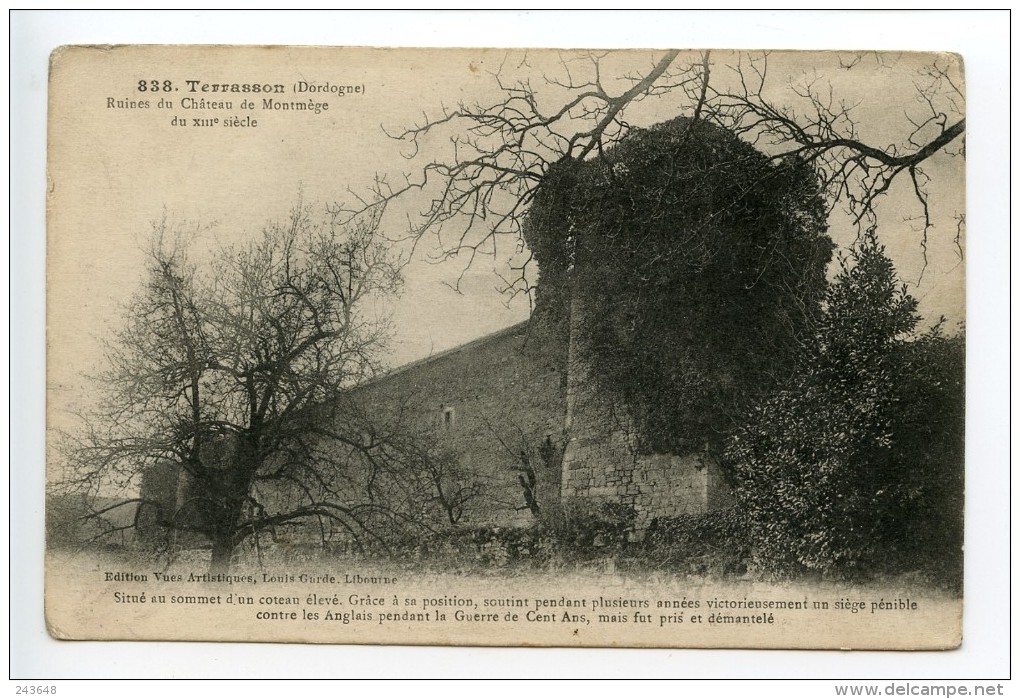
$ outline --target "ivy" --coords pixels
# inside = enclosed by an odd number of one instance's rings
[[[564,159],[552,167],[535,199],[524,227],[526,240],[540,267],[539,304],[572,307],[578,340],[597,386],[629,409],[644,450],[682,452],[720,445],[740,411],[792,369],[796,349],[818,317],[832,245],[826,233],[825,201],[812,168],[796,160],[771,158],[729,132],[706,122],[678,118],[647,130],[635,129],[616,146],[587,161]]]

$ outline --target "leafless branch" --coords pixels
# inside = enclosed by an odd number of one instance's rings
[[[530,293],[534,288],[533,260],[521,244],[521,224],[552,165],[561,160],[603,157],[634,128],[627,115],[642,102],[655,98],[696,120],[705,119],[731,130],[778,159],[796,157],[812,162],[829,190],[832,207],[843,201],[860,227],[872,225],[877,204],[904,173],[910,179],[924,223],[924,241],[934,225],[920,166],[939,155],[958,153],[965,128],[962,91],[950,60],[939,57],[919,70],[914,84],[918,108],[904,115],[905,132],[900,143],[876,145],[861,136],[856,103],[839,97],[829,76],[814,74],[785,85],[773,85],[777,78],[768,53],[739,54],[720,63],[707,51],[689,60],[677,50],[652,55],[644,69],[613,74],[613,52],[565,53],[540,72],[526,54],[517,59],[508,54],[491,76],[500,97],[485,103],[463,103],[423,116],[418,123],[389,133],[407,148],[407,156],[417,169],[396,179],[380,174],[369,194],[335,210],[348,217],[404,199],[425,203],[416,214],[408,214],[406,241],[435,240],[435,261],[458,258],[465,269],[484,256],[511,255],[510,274],[500,275],[508,294]],[[873,53],[839,54],[838,66],[843,72],[903,70],[898,54]],[[435,156],[445,142],[446,155]],[[458,289],[463,274],[452,285]]]

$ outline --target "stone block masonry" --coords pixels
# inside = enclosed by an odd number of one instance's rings
[[[533,496],[543,516],[557,511],[560,498],[560,462],[564,441],[566,343],[535,318],[475,341],[401,368],[354,390],[357,401],[386,420],[400,410],[407,416],[410,428],[435,439],[439,445],[457,455],[462,471],[477,479],[482,491],[480,499],[465,511],[464,523],[503,526],[522,526],[536,522],[535,514],[528,506],[521,479],[530,487],[529,468],[535,479]]]
[[[625,407],[600,390],[594,377],[581,338],[578,325],[584,321],[584,305],[575,298],[571,304],[565,420],[567,438],[562,467],[562,498],[621,503],[632,506],[636,513],[634,537],[640,540],[653,519],[706,512],[728,506],[732,500],[719,466],[706,453],[691,453],[682,455],[643,453],[638,449],[635,426]]]

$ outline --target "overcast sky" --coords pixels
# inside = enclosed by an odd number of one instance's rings
[[[119,322],[120,307],[139,286],[150,223],[162,216],[204,227],[197,248],[240,240],[257,233],[267,220],[282,219],[299,198],[319,210],[332,202],[352,199],[349,190],[364,193],[377,173],[396,181],[421,167],[422,158],[446,154],[445,136],[431,140],[418,160],[405,159],[410,149],[386,135],[461,102],[496,100],[493,72],[501,65],[516,78],[528,74],[537,86],[557,69],[557,54],[531,51],[526,68],[515,68],[524,54],[495,50],[241,49],[211,55],[197,50],[120,48],[70,53],[59,60],[50,131],[49,323],[51,360],[50,386],[59,391],[82,392],[81,374],[100,364],[99,339]],[[403,295],[392,304],[395,338],[388,364],[397,365],[457,345],[528,317],[527,299],[511,300],[498,290],[514,245],[506,243],[495,258],[479,258],[465,273],[458,292],[450,288],[464,269],[464,262],[429,263],[439,249],[435,240],[426,238],[407,270]],[[925,270],[916,225],[903,219],[919,213],[904,180],[882,205],[881,234],[904,279],[922,284],[912,287],[926,316],[947,315],[953,322],[963,320],[963,264],[951,240],[956,214],[963,212],[963,159],[941,159],[931,164],[934,229]],[[833,83],[834,93],[855,103],[861,138],[880,145],[903,137],[904,115],[912,107],[914,71],[930,57],[889,56],[890,67],[868,59],[852,71],[841,70],[835,54],[774,54],[769,61],[774,99],[783,100],[790,86],[818,76]],[[213,93],[191,92],[188,80],[211,84],[241,82],[286,84],[285,102],[308,97],[288,93],[297,81],[364,86],[364,94],[316,96],[330,107],[320,114],[239,109],[242,96],[234,95],[232,110],[182,109],[182,98],[214,98]],[[627,115],[632,124],[646,126],[675,117],[685,105],[678,95],[644,102]],[[236,114],[258,118],[257,128],[172,127],[171,119]],[[606,63],[616,75],[649,66],[661,53],[636,51]],[[392,206],[382,228],[391,235],[399,235],[423,201]],[[160,98],[176,98],[174,109],[110,108],[110,102]],[[831,219],[832,237],[845,246],[855,233],[839,207]],[[180,91],[168,94],[139,93],[136,82],[141,79],[172,80]],[[713,77],[722,84],[736,55],[716,51]]]

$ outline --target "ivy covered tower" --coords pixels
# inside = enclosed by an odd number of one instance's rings
[[[615,146],[589,161],[562,160],[551,168],[534,201],[525,228],[526,240],[539,265],[539,304],[561,309],[569,335],[564,450],[561,481],[562,498],[625,504],[635,508],[637,537],[657,518],[704,512],[726,506],[731,500],[720,449],[739,412],[792,368],[794,351],[819,313],[833,244],[826,234],[824,197],[814,172],[798,160],[770,158],[716,125],[679,118],[648,129],[634,129]]]

